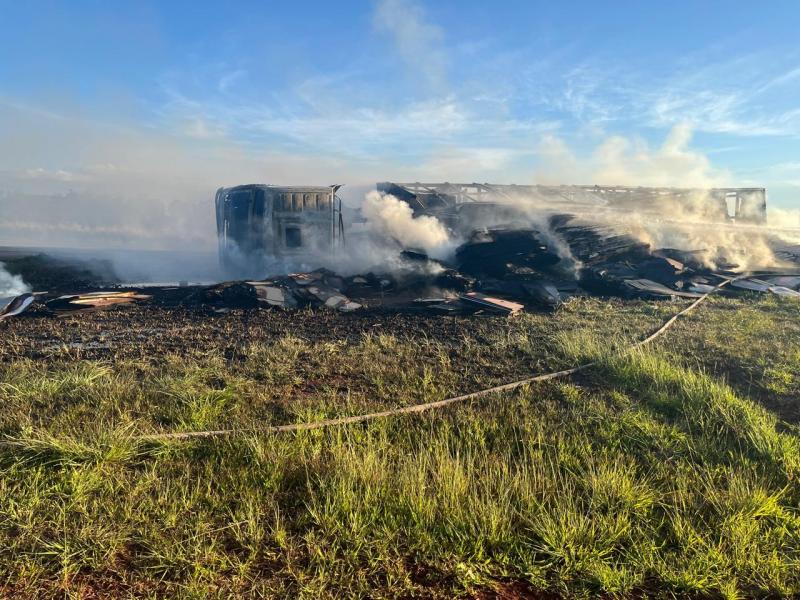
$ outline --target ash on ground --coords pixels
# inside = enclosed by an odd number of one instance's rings
[[[66,281],[63,263],[55,262],[56,276],[48,280],[43,259],[36,260],[38,282],[53,283],[51,289],[39,290],[9,306],[0,319],[15,316],[54,316],[129,304],[153,304],[163,306],[204,306],[217,313],[238,309],[296,309],[306,307],[322,307],[341,312],[359,311],[365,307],[381,307],[402,311],[427,311],[443,314],[491,314],[512,315],[524,309],[533,310],[552,309],[578,295],[593,295],[652,299],[697,298],[730,279],[729,293],[768,293],[800,299],[800,264],[788,253],[783,266],[741,276],[737,265],[720,255],[711,256],[707,250],[686,251],[670,248],[653,248],[631,236],[600,225],[585,224],[567,215],[550,216],[545,229],[497,227],[474,231],[456,251],[452,261],[439,261],[413,249],[398,250],[399,256],[390,273],[378,266],[366,273],[344,277],[326,269],[210,285],[190,285],[186,282],[173,285],[129,286],[109,282],[107,271],[93,286],[85,268],[75,272],[81,276]]]

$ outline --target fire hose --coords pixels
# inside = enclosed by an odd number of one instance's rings
[[[598,361],[591,361],[569,369],[533,376],[520,380],[441,400],[374,412],[310,422],[268,426],[257,428],[236,428],[215,430],[150,434],[137,437],[138,442],[153,442],[173,440],[181,441],[260,433],[276,433],[306,431],[365,422],[405,414],[418,414],[494,394],[509,391],[533,383],[547,381],[572,375],[588,369],[596,365]],[[621,354],[649,344],[661,336],[680,318],[691,312],[711,295],[730,283],[745,276],[740,276],[734,278],[726,279],[698,298],[694,302],[671,317],[647,337],[620,350]]]

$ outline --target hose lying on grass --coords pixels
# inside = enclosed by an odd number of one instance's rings
[[[545,381],[568,376],[585,370],[595,365],[595,360],[566,370],[540,375],[458,396],[427,403],[396,408],[383,411],[330,419],[320,421],[253,428],[246,428],[152,434],[136,437],[139,442],[154,442],[170,440],[188,440],[257,433],[274,433],[313,430],[327,427],[352,424],[403,414],[420,413],[465,401],[483,397],[500,392],[509,391],[531,383]],[[650,343],[662,335],[681,317],[692,311],[712,294],[742,276],[723,281],[697,299],[690,305],[674,315],[649,336],[625,348],[620,352],[626,352]]]

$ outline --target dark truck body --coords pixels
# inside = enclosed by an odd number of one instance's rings
[[[575,185],[502,185],[483,183],[406,183],[382,182],[377,184],[378,191],[392,195],[408,203],[416,214],[427,214],[435,216],[457,231],[460,223],[474,224],[485,218],[503,218],[513,223],[515,207],[530,203],[545,211],[583,214],[609,212],[635,213],[668,220],[692,217],[697,221],[766,224],[766,188],[687,188]]]
[[[285,257],[315,251],[330,251],[342,238],[341,200],[335,195],[340,186],[274,186],[262,184],[249,184],[218,189],[215,199],[216,216],[220,262],[223,268],[230,270],[253,265],[254,261],[277,257]]]

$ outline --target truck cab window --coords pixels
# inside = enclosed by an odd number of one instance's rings
[[[296,227],[287,227],[285,230],[285,241],[286,247],[291,248],[297,248],[302,246],[302,241],[301,232],[300,228]]]

